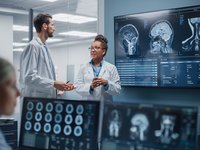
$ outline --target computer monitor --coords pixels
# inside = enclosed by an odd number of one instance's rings
[[[122,86],[164,87],[193,88],[200,88],[200,12],[200,6],[192,6],[194,7],[181,8],[158,11],[138,13],[114,17],[114,30],[115,52],[115,64],[118,70]]]
[[[99,109],[99,102],[95,101],[87,101],[67,100],[57,99],[35,98],[24,98],[22,115],[21,124],[20,138],[19,147],[20,150],[78,150],[96,150],[98,146],[97,140],[98,136]]]
[[[3,134],[7,143],[9,144],[12,149],[13,150],[17,150],[18,148],[18,135],[17,126],[18,128],[17,123],[17,121],[13,119],[3,118],[1,118],[0,121],[0,129],[2,133],[3,131]]]
[[[197,150],[197,116],[198,108],[194,107],[180,107],[172,106],[150,105],[133,104],[111,103],[106,103],[104,110],[104,115],[102,132],[101,139],[101,150]]]

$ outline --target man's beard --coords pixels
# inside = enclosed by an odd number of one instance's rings
[[[53,32],[49,33],[51,32],[47,31],[46,32],[47,37],[53,37]]]

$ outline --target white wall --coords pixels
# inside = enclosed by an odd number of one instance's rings
[[[74,79],[76,75],[77,74],[81,64],[83,64],[87,63],[90,59],[89,49],[92,39],[90,40],[77,42],[76,44],[61,46],[52,47],[50,48],[51,54],[52,57],[55,65],[56,65],[57,75],[57,79],[65,82],[67,81],[67,65],[74,65],[74,72],[69,72],[68,74],[74,74]],[[81,98],[80,95],[76,94],[76,92],[75,91],[71,91],[69,92],[65,92],[63,96],[60,98],[75,99],[79,99]]]
[[[89,49],[91,42],[85,41],[87,42],[70,45],[60,46],[55,47],[51,47],[50,50],[52,52],[50,52],[53,59],[54,63],[56,66],[58,75],[57,79],[63,80],[66,81],[66,78],[67,74],[66,69],[67,65],[75,65],[75,74],[77,73],[77,69],[79,69],[80,64],[82,64],[87,63],[90,58],[89,51],[88,47]]]
[[[13,62],[13,51],[12,53],[13,45],[13,28],[12,30],[13,22],[13,17],[11,16],[0,15],[0,34],[1,32],[0,40],[1,44],[0,42],[0,56],[5,58],[9,60],[11,62]]]

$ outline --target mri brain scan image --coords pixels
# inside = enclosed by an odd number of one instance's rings
[[[152,25],[149,34],[150,39],[151,37],[150,46],[150,53],[153,54],[168,54],[173,53],[172,47],[171,47],[174,35],[174,32],[172,27],[170,23],[166,20],[159,20]]]
[[[174,129],[176,117],[171,115],[163,115],[161,119],[160,128],[160,130],[156,130],[155,132],[155,136],[159,138],[160,142],[164,144],[171,144],[172,141],[177,139],[179,136],[179,134],[175,132],[174,133]]]
[[[119,131],[121,127],[121,124],[122,122],[120,113],[118,112],[119,111],[114,109],[110,114],[109,119],[109,135],[112,137],[119,137]]]
[[[200,17],[196,17],[198,18],[190,18],[188,19],[188,23],[192,33],[192,35],[188,38],[183,41],[182,42],[182,48],[184,52],[193,51],[193,50],[197,52],[199,52],[200,50]]]
[[[148,117],[147,119],[146,115],[142,114],[135,114],[131,119],[130,137],[133,140],[138,140],[142,141],[146,140],[146,134],[148,130],[149,124]]]
[[[135,26],[131,24],[128,24],[124,26],[119,30],[119,36],[120,46],[125,52],[127,56],[127,57],[131,57],[135,55],[137,50],[137,46],[139,35],[138,31]]]

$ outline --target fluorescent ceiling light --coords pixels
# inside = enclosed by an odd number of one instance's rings
[[[53,2],[58,1],[56,0],[43,0],[41,1]]]
[[[26,10],[16,9],[12,8],[0,7],[0,12],[6,13],[17,14],[28,15],[28,11]]]
[[[64,22],[75,23],[79,24],[88,22],[97,21],[97,18],[91,17],[89,17],[77,15],[67,14],[60,13],[53,15],[53,20],[58,21]]]
[[[96,33],[88,32],[74,31],[68,31],[70,32],[65,32],[59,33],[60,35],[73,36],[86,37],[90,37],[98,35]]]
[[[14,25],[13,26],[13,30],[16,31],[21,31],[28,32],[28,26]]]
[[[18,52],[22,52],[23,50],[23,48],[15,48],[17,49],[13,49],[13,51]]]
[[[28,38],[23,38],[22,41],[24,41],[28,42]]]
[[[48,38],[47,41],[47,43],[59,42],[63,40],[64,39],[56,38]],[[28,43],[28,38],[23,38],[22,41],[27,41]]]
[[[28,32],[29,31],[29,27],[27,26],[17,25],[13,25],[13,30],[15,31],[19,31]],[[35,28],[33,28],[33,32],[35,32]]]
[[[56,38],[48,38],[47,41],[47,43],[50,43],[62,41],[62,39]]]
[[[22,43],[14,42],[13,45],[14,47],[18,47],[25,46],[29,43]]]

